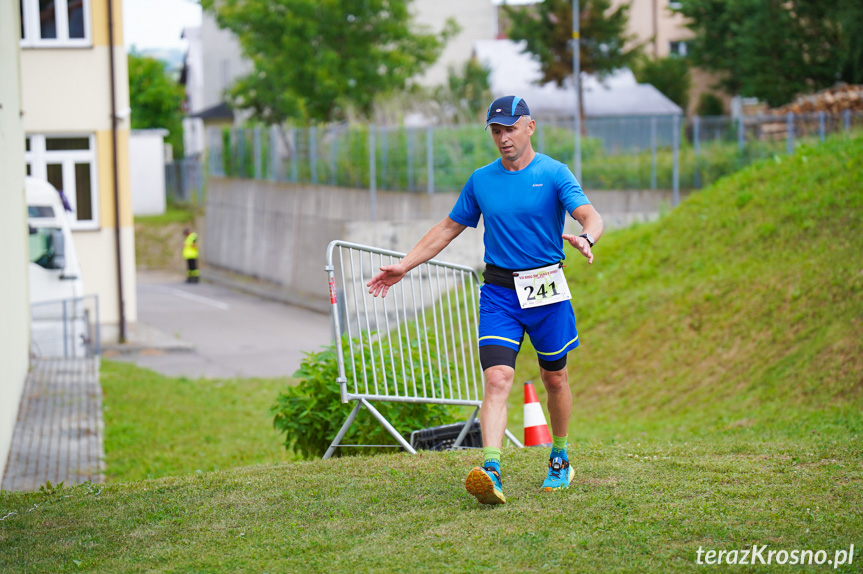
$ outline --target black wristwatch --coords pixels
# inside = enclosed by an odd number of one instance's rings
[[[595,242],[594,238],[588,233],[585,233],[578,236],[586,239],[592,249],[593,245],[594,247]]]

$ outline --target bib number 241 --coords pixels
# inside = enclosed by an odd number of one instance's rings
[[[555,264],[546,267],[514,273],[514,278],[517,295],[522,308],[536,307],[571,299],[571,295],[561,265]]]

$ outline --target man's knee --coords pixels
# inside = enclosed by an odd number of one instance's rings
[[[497,395],[499,394],[508,396],[512,386],[514,377],[514,371],[511,367],[500,365],[488,368],[484,371],[485,385],[485,395]]]
[[[550,370],[543,366],[541,371],[542,379],[548,393],[554,393],[562,390],[569,389],[568,374],[565,364],[562,367],[556,370]]]

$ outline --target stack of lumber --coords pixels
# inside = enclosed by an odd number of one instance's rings
[[[843,83],[810,95],[800,96],[790,103],[770,111],[771,114],[785,114],[789,112],[800,114],[824,112],[828,114],[840,114],[846,110],[863,112],[863,85],[849,85]]]
[[[816,93],[798,97],[791,103],[767,111],[754,128],[756,137],[761,140],[780,140],[788,137],[787,113],[792,112],[795,117],[794,133],[797,137],[818,135],[821,131],[819,113],[824,112],[824,129],[827,134],[842,130],[845,124],[844,114],[847,110],[853,114],[863,112],[863,85],[850,85],[842,83]]]

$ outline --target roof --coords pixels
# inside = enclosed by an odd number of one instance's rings
[[[233,120],[235,115],[226,102],[221,102],[221,103],[191,115],[192,118],[199,118],[203,120],[212,119],[220,119]]]
[[[572,116],[576,98],[571,79],[562,88],[551,82],[540,84],[542,76],[540,65],[529,53],[524,52],[526,43],[504,39],[479,41],[474,44],[474,53],[479,61],[490,70],[489,81],[493,97],[509,94],[517,94],[528,102],[533,116]],[[683,110],[650,84],[639,84],[629,69],[621,69],[600,82],[595,76],[582,74],[582,82],[585,116],[592,117],[658,115],[674,115],[683,114]]]

